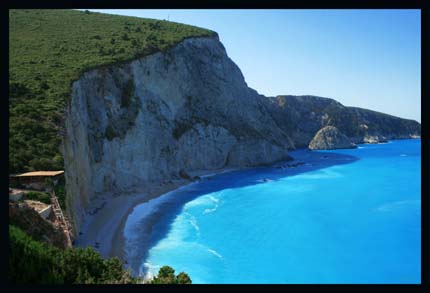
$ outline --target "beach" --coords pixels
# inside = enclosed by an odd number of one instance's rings
[[[117,257],[124,261],[125,260],[124,249],[124,240],[123,233],[125,224],[128,217],[135,207],[143,203],[148,202],[178,188],[191,184],[196,181],[184,179],[172,180],[167,183],[161,184],[154,184],[145,188],[136,188],[136,192],[121,195],[107,194],[100,198],[93,201],[88,210],[98,210],[93,214],[88,213],[82,225],[80,235],[77,235],[74,246],[81,247],[92,247],[99,252],[104,257]],[[217,170],[203,170],[192,172],[188,175],[192,177],[198,176],[202,179],[238,169],[226,168]],[[153,223],[146,223],[145,227],[151,227]],[[151,218],[151,222],[157,219]]]
[[[330,154],[319,154],[314,152],[302,151],[291,151],[296,157],[291,161],[278,162],[270,166],[233,168],[224,168],[216,170],[201,170],[188,173],[192,177],[198,176],[201,180],[190,180],[186,179],[172,180],[166,183],[147,185],[143,188],[136,188],[135,192],[121,195],[107,194],[100,198],[93,200],[88,210],[98,210],[92,214],[88,213],[81,227],[81,233],[75,241],[75,246],[82,247],[92,247],[98,251],[104,257],[117,257],[124,261],[126,266],[132,269],[133,273],[139,271],[140,260],[143,254],[150,248],[152,235],[154,226],[165,216],[163,208],[160,208],[160,202],[168,197],[168,193],[177,191],[180,188],[199,182],[209,180],[214,176],[221,175],[228,172],[236,171],[251,170],[259,168],[277,168],[280,170],[289,169],[290,174],[304,172],[310,169],[319,168],[323,165],[330,164],[344,163],[345,158],[339,158]],[[138,240],[141,255],[130,255],[130,252],[125,253],[125,246],[124,231],[127,220],[137,206],[145,204],[144,213],[147,214],[144,221],[140,222],[140,235],[146,235]]]

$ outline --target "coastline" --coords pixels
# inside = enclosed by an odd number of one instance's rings
[[[92,215],[88,214],[81,228],[81,233],[77,238],[74,246],[79,247],[92,247],[104,257],[117,257],[127,264],[124,252],[125,245],[124,230],[127,218],[132,212],[136,206],[150,201],[179,188],[196,182],[197,181],[183,179],[173,180],[169,183],[151,186],[135,192],[118,196],[112,194],[106,195],[99,199],[94,200],[90,209],[98,209],[98,211]],[[189,173],[191,177],[198,176],[203,179],[220,174],[246,168],[223,168],[216,170],[202,170]]]
[[[127,258],[125,254],[125,242],[124,231],[127,220],[129,216],[138,205],[149,202],[177,189],[197,182],[192,180],[180,179],[166,184],[152,185],[143,190],[136,190],[136,192],[119,196],[107,195],[101,199],[95,201],[92,206],[102,206],[97,213],[88,216],[82,227],[83,234],[78,237],[77,246],[82,247],[91,246],[101,253],[102,257],[119,257],[129,268],[132,260]],[[241,170],[259,168],[257,167],[245,167],[241,168],[224,168],[216,170],[202,170],[189,173],[191,177],[198,176],[203,180],[213,176],[228,172]],[[290,164],[300,161],[304,162],[305,166],[294,167],[295,172],[306,172],[306,165],[313,165],[316,161],[312,154],[316,154],[319,152],[309,151],[309,157],[293,157],[292,161],[281,162],[281,165],[285,163]],[[163,215],[161,211],[154,214],[154,210],[150,210],[151,217],[143,225],[143,230],[149,231]],[[146,250],[149,243],[149,238],[147,243],[140,243]],[[279,162],[271,165],[270,168],[278,168]],[[306,149],[295,150],[290,152],[291,155]],[[322,161],[326,160],[328,156],[324,155]],[[337,164],[336,159],[330,163]],[[95,247],[96,242],[100,244]]]

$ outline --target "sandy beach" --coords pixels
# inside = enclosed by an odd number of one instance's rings
[[[125,262],[124,247],[124,238],[123,234],[124,228],[127,218],[136,206],[149,201],[178,188],[196,182],[191,180],[182,179],[178,180],[173,180],[167,183],[163,184],[148,186],[144,189],[138,189],[134,192],[129,194],[113,195],[106,195],[93,201],[89,210],[97,210],[92,214],[88,214],[81,228],[81,232],[75,240],[75,246],[82,247],[92,247],[98,251],[104,257],[118,257]],[[202,178],[207,178],[222,173],[232,171],[238,169],[221,169],[219,170],[205,170],[193,172],[189,174],[191,177],[198,176]],[[146,227],[150,227],[151,223],[147,223]]]
[[[127,268],[131,268],[135,272],[139,271],[141,262],[142,253],[149,249],[152,230],[155,225],[165,216],[162,210],[158,210],[158,200],[163,200],[162,196],[181,187],[200,181],[211,180],[209,177],[215,176],[220,174],[233,171],[251,169],[249,168],[226,168],[215,170],[205,170],[197,171],[187,174],[193,179],[196,175],[201,179],[195,180],[183,179],[177,180],[173,180],[163,183],[148,185],[140,189],[136,188],[133,193],[117,195],[105,195],[92,201],[91,206],[88,210],[93,212],[87,214],[84,222],[81,227],[81,232],[75,240],[75,246],[82,247],[86,247],[91,246],[101,253],[102,257],[117,257],[124,261]],[[354,159],[347,156],[338,156],[333,154],[312,152],[302,152],[292,151],[291,153],[295,155],[293,161],[285,161],[269,165],[273,168],[289,170],[290,175],[307,171],[329,165],[344,163]],[[140,236],[138,244],[139,255],[130,255],[131,252],[125,252],[125,241],[124,232],[126,223],[129,216],[137,206],[144,203],[148,204],[143,208],[148,215],[143,222],[139,223],[140,227]],[[153,206],[157,206],[156,210]]]

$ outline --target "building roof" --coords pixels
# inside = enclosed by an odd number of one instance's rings
[[[36,171],[32,172],[29,172],[21,174],[14,175],[13,177],[39,177],[37,176],[44,177],[50,177],[60,175],[64,173],[64,171]]]

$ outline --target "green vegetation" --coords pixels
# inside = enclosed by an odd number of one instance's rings
[[[157,276],[152,280],[151,284],[191,284],[192,282],[188,275],[186,273],[182,272],[175,276],[175,272],[174,269],[168,266],[165,266],[161,267]]]
[[[49,170],[63,169],[63,160],[59,150],[65,108],[71,93],[71,84],[85,71],[103,66],[120,63],[168,49],[182,40],[189,37],[214,36],[215,32],[191,26],[165,21],[68,10],[9,10],[9,172],[15,173],[40,169]],[[132,86],[123,98],[122,105],[127,106],[130,102]],[[106,137],[114,137],[111,132]]]
[[[93,248],[69,248],[62,250],[51,245],[37,241],[32,238],[20,229],[12,225],[9,225],[9,279],[12,283],[23,284],[129,284],[142,283],[143,279],[132,277],[130,272],[124,269],[121,261],[117,258],[104,259]],[[173,268],[165,266],[160,269],[158,276],[150,283],[157,284],[191,284],[191,280],[187,274],[182,272],[175,277]]]
[[[58,200],[58,202],[64,213],[67,209],[65,202],[66,198],[65,181],[64,177],[60,177],[57,183],[54,188],[55,194]]]
[[[27,235],[21,230],[13,226],[9,226],[10,245],[9,248],[9,280],[13,283],[40,283],[44,284],[67,283],[83,284],[92,283],[102,284],[107,283],[135,283],[139,281],[137,278],[133,278],[128,271],[124,270],[120,260],[116,258],[104,259],[95,251],[91,248],[76,248],[61,250],[50,245],[36,241]]]
[[[46,192],[42,192],[30,191],[32,192],[27,192],[25,195],[25,199],[30,200],[34,200],[42,202],[46,204],[51,204],[50,196]]]

